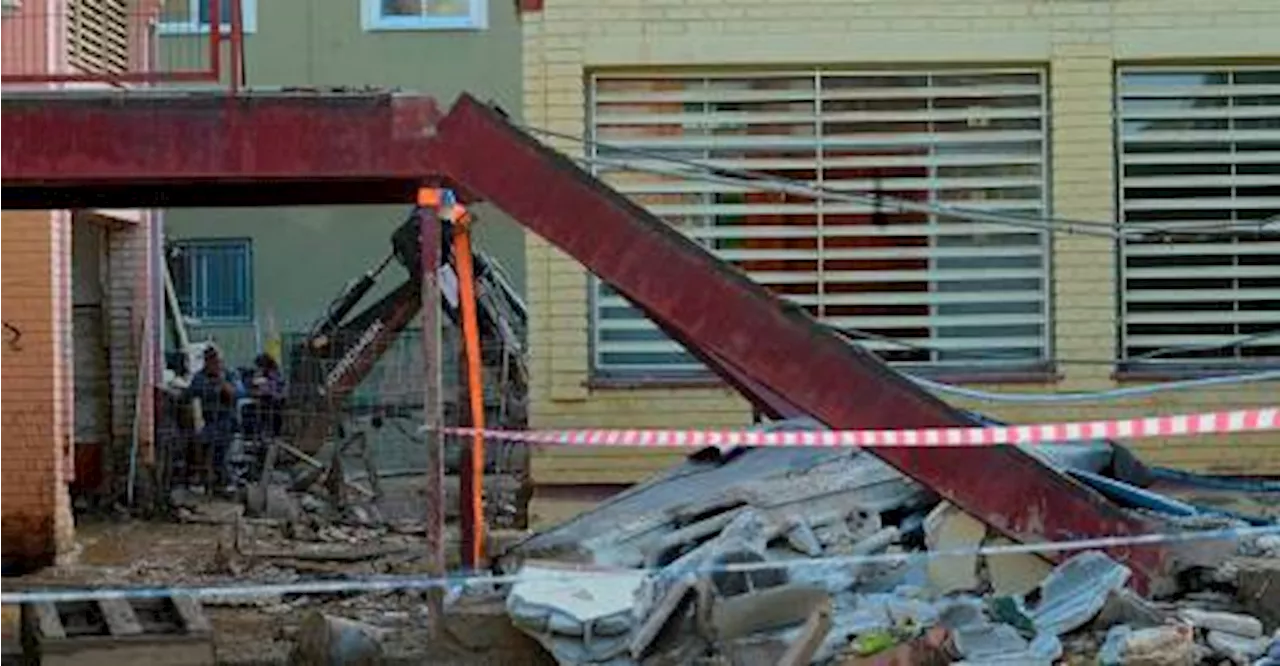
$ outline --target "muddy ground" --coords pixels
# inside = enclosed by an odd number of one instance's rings
[[[384,575],[426,575],[423,524],[400,516],[376,528],[335,521],[301,535],[287,524],[240,518],[242,507],[236,503],[199,497],[178,513],[184,522],[149,522],[127,519],[83,518],[77,526],[76,547],[56,566],[5,584],[7,589],[46,587],[224,586],[286,583],[307,580]],[[475,664],[539,663],[537,646],[509,628],[501,605],[483,603],[483,595],[467,595],[455,606],[471,608],[472,613],[448,612],[446,623],[461,639],[457,641],[430,641],[425,591],[322,595],[276,594],[203,599],[213,630],[218,664],[284,664],[294,645],[294,636],[303,619],[314,610],[387,629],[382,642],[392,663]],[[450,556],[457,552],[457,528],[450,527]],[[449,570],[456,570],[457,560],[448,563]],[[477,615],[475,606],[488,606]]]

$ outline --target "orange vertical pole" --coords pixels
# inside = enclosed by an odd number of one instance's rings
[[[484,438],[480,431],[485,427],[483,387],[481,372],[480,344],[475,293],[469,215],[460,205],[453,208],[453,252],[459,285],[459,304],[462,323],[462,336],[467,366],[468,401],[470,406],[471,427],[475,429],[469,453],[464,459],[460,489],[461,501],[463,564],[467,568],[478,569],[484,556],[485,525],[483,507],[483,480],[485,464]]]

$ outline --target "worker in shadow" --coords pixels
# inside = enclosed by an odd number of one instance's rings
[[[285,396],[285,384],[279,365],[271,355],[264,353],[256,357],[254,363],[254,373],[248,387],[249,395],[255,401],[249,412],[249,423],[245,423],[246,437],[260,441],[276,438],[281,434]]]
[[[197,443],[201,448],[206,460],[211,456],[214,487],[225,493],[233,493],[231,468],[228,453],[236,433],[236,405],[238,391],[234,379],[226,370],[219,350],[211,345],[203,352],[203,367],[192,379],[187,392],[190,400],[198,401],[200,418],[204,422],[196,434]]]

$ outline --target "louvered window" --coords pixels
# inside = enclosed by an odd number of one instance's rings
[[[849,71],[827,69],[752,74],[731,72],[630,75],[596,74],[591,81],[590,126],[598,173],[619,190],[777,293],[783,294],[834,328],[865,331],[895,340],[866,342],[891,362],[939,367],[1007,370],[1048,360],[1047,234],[1038,229],[976,222],[927,213],[902,213],[864,203],[782,194],[764,188],[647,173],[637,167],[673,168],[658,157],[696,160],[731,169],[747,169],[824,188],[995,212],[1039,217],[1046,214],[1046,129],[1044,75],[1038,70]],[[601,374],[675,374],[700,371],[700,364],[605,284],[592,281],[593,368]],[[645,151],[642,157],[616,148]]]
[[[1118,74],[1117,103],[1122,223],[1131,232],[1150,232],[1121,242],[1122,316],[1122,350],[1128,364],[1218,365],[1280,358],[1280,240],[1280,66],[1176,69],[1122,68]]]
[[[69,0],[68,11],[69,64],[84,73],[104,74],[125,72],[129,64],[129,42],[126,0]]]

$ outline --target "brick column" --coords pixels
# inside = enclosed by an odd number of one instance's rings
[[[48,565],[70,546],[74,532],[67,487],[73,458],[71,448],[72,408],[70,298],[70,214],[54,212],[3,212],[3,299],[4,341],[0,345],[4,374],[2,392],[4,473],[2,523],[3,556],[6,573]]]
[[[1053,213],[1055,217],[1103,221],[1115,220],[1113,167],[1112,102],[1113,75],[1110,44],[1062,43],[1054,45],[1051,67],[1052,161]],[[1115,298],[1115,240],[1106,237],[1058,232],[1054,238],[1053,264],[1055,355],[1059,360],[1114,358],[1116,345]],[[1066,380],[1060,388],[1068,390],[1100,389],[1109,386],[1109,365],[1064,365]]]
[[[140,412],[137,400],[140,388],[138,381],[140,365],[149,374],[151,340],[155,337],[155,330],[144,331],[149,309],[151,291],[149,216],[143,213],[137,222],[112,221],[107,244],[107,290],[105,304],[107,311],[107,343],[109,348],[111,399],[111,480],[116,489],[123,492],[127,483],[129,457],[136,419],[138,420],[139,450],[138,463],[147,468],[153,460],[151,415],[153,405],[151,400],[143,400]],[[141,483],[146,480],[147,474],[138,474]]]

